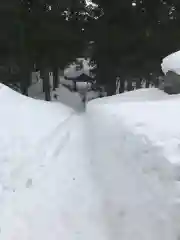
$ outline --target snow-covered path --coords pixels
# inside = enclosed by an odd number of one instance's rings
[[[0,209],[0,239],[5,240],[103,240],[178,240],[176,226],[173,213],[175,193],[173,170],[170,163],[160,154],[158,149],[149,142],[145,142],[140,136],[135,135],[125,126],[117,107],[109,104],[100,104],[95,101],[89,104],[85,113],[76,112],[69,108],[57,103],[50,104],[30,99],[13,92],[4,86],[0,93],[0,111],[2,115],[0,119]]]
[[[55,135],[49,137],[48,146],[46,142],[38,146],[42,149],[39,153],[36,160],[38,165],[34,170],[33,176],[31,177],[28,186],[28,181],[24,183],[24,188],[16,189],[10,194],[6,198],[2,206],[0,204],[0,224],[1,228],[0,239],[7,240],[30,240],[42,239],[53,240],[65,239],[69,240],[80,239],[97,239],[102,240],[106,239],[104,229],[100,208],[101,209],[97,190],[92,180],[91,171],[91,166],[90,158],[87,157],[87,146],[84,135],[84,116],[78,114],[74,114],[63,123],[64,131],[61,125],[57,127]],[[42,157],[40,167],[38,157]]]

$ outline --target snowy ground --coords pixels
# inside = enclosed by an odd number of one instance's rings
[[[89,103],[85,113],[78,111],[80,107],[75,110],[58,102],[50,103],[25,97],[1,85],[0,90],[0,143],[0,240],[60,240],[93,240],[178,240],[180,221],[179,200],[180,194],[178,169],[179,171],[180,154],[179,150],[180,140],[180,111],[178,107],[180,103],[180,96],[170,97],[157,89],[140,90],[119,95],[109,98],[98,99]]]

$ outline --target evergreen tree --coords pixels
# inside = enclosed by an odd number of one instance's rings
[[[92,23],[91,40],[95,41],[94,48],[94,59],[97,64],[97,81],[101,84],[105,84],[108,94],[111,95],[115,92],[116,80],[116,76],[120,75],[121,81],[121,92],[124,92],[124,86],[123,79],[125,80],[127,75],[137,76],[141,77],[149,75],[152,72],[160,72],[160,63],[162,58],[168,54],[180,48],[180,32],[179,28],[180,14],[180,2],[176,0],[120,0],[122,1],[114,0],[94,0],[94,2],[98,4],[99,13],[99,18]],[[96,32],[94,29],[95,26]]]
[[[4,1],[4,0],[0,2],[1,22],[6,23],[6,27],[3,28],[0,40],[0,47],[2,62],[7,65],[7,62],[12,62],[19,67],[19,80],[22,92],[27,95],[27,89],[30,83],[30,76],[35,64],[42,71],[42,75],[44,78],[44,83],[46,95],[46,100],[49,100],[49,71],[53,71],[55,76],[54,87],[57,87],[58,75],[58,68],[62,68],[75,59],[84,49],[82,27],[82,20],[84,6],[84,2],[78,0],[74,1],[56,0],[22,0],[24,1],[16,0],[10,0]]]

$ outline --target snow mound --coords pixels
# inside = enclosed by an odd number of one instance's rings
[[[165,75],[168,71],[172,71],[178,74],[179,76],[180,74],[180,64],[179,66],[180,58],[180,51],[178,51],[176,52],[171,54],[163,59],[162,64],[161,63],[162,70],[164,73]]]
[[[160,100],[168,98],[169,95],[162,91],[158,89],[154,88],[151,88],[147,89],[141,89],[134,91],[126,92],[122,94],[118,94],[111,97],[106,97],[98,99],[97,99],[95,103],[98,104],[112,104],[124,102],[129,102],[154,101]]]
[[[91,120],[92,128],[96,129],[93,134],[92,140],[94,138],[92,153],[93,151],[94,161],[97,165],[96,176],[105,201],[104,209],[108,209],[109,215],[109,222],[113,223],[112,230],[115,234],[112,239],[127,239],[147,239],[151,240],[170,239],[178,239],[180,232],[180,207],[179,203],[180,197],[180,186],[179,182],[180,176],[179,172],[180,168],[180,111],[178,107],[180,104],[180,96],[173,98],[155,89],[139,90],[114,97],[99,100],[94,100],[88,104],[88,110]],[[115,218],[116,212],[122,212],[122,217],[125,214],[123,229],[117,227],[122,225],[121,219]]]
[[[108,97],[101,99],[95,100],[91,103],[96,105],[101,103],[106,105],[110,108],[111,112],[115,115],[120,116],[124,123],[133,133],[137,135],[141,135],[145,138],[152,142],[153,145],[159,146],[164,150],[164,155],[170,162],[175,163],[180,163],[180,147],[180,126],[178,123],[180,120],[180,111],[179,107],[180,101],[180,95],[174,95],[176,96],[169,95],[160,90],[156,89],[142,89],[118,95],[112,97]]]
[[[28,98],[17,93],[0,84],[0,111],[1,115],[0,122],[0,227],[0,239],[5,240],[37,240],[41,239],[46,240],[74,240],[75,238],[91,240],[92,239],[104,239],[103,221],[101,218],[98,194],[90,176],[90,161],[88,157],[86,149],[87,147],[84,135],[84,118],[71,109],[59,103],[49,103]]]
[[[44,101],[32,99],[22,95],[1,84],[0,87],[0,106],[1,118],[0,122],[2,127],[1,128],[0,141],[2,146],[3,143],[7,142],[11,139],[15,144],[18,139],[25,143],[26,140],[31,142],[35,146],[40,139],[45,137],[62,122],[69,118],[74,112],[73,110],[60,103],[49,103]]]

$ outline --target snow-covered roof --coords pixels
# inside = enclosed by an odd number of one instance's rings
[[[76,82],[86,82],[91,83],[95,80],[94,79],[90,77],[90,76],[83,73],[78,76],[76,77],[70,77],[66,79],[68,80],[72,80]]]
[[[89,63],[90,61],[91,60],[87,60],[83,58],[79,58],[76,60],[81,61],[82,61],[83,67],[81,70],[76,70],[77,65],[76,63],[72,64],[67,68],[64,71],[64,76],[68,77],[69,78],[75,78],[81,75],[81,74],[85,74],[89,76],[90,76],[90,71],[92,68]]]
[[[178,51],[176,52],[171,54],[163,59],[162,64],[161,63],[162,70],[164,73],[165,75],[168,71],[172,71],[180,75],[180,51]]]

